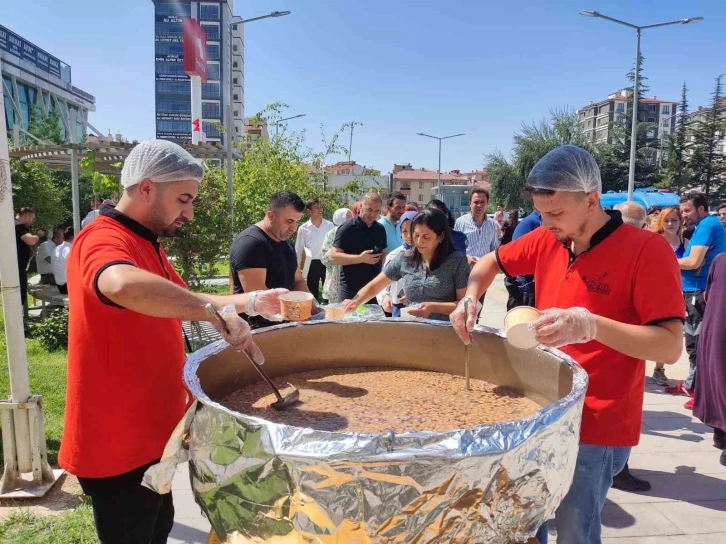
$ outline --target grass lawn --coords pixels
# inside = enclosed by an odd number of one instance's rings
[[[60,516],[38,517],[26,510],[15,511],[5,522],[0,524],[0,543],[9,544],[98,544],[92,510],[89,503],[84,502],[81,506]]]

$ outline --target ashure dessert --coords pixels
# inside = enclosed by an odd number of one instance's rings
[[[516,392],[482,380],[470,379],[471,390],[466,392],[463,377],[438,372],[370,367],[318,370],[287,375],[273,379],[280,388],[289,382],[300,390],[300,402],[280,412],[269,405],[276,400],[268,385],[262,381],[233,392],[221,400],[221,404],[236,412],[262,418],[272,422],[326,431],[380,434],[393,430],[397,434],[418,431],[446,431],[472,428],[480,425],[513,421],[532,416],[542,406]]]

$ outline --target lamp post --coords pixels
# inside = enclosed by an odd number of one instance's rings
[[[636,25],[604,15],[596,11],[580,11],[580,14],[584,16],[604,19],[636,30],[636,62],[633,95],[633,117],[631,131],[631,142],[629,172],[628,191],[628,200],[633,201],[635,169],[636,141],[637,134],[638,112],[639,74],[640,62],[640,50],[641,30],[678,24],[693,24],[702,21],[704,17],[694,17],[681,19],[674,21],[641,26]]]
[[[466,134],[462,133],[441,137],[434,136],[423,133],[417,133],[417,135],[434,139],[438,140],[438,157],[437,180],[437,185],[440,186],[441,161],[441,154],[442,140],[448,139],[465,135]]]
[[[230,218],[230,231],[234,234],[233,195],[233,151],[232,142],[234,134],[233,119],[233,106],[232,102],[233,84],[232,70],[233,66],[233,59],[232,30],[234,25],[243,24],[268,18],[275,18],[289,15],[291,11],[274,11],[266,15],[245,19],[233,16],[227,27],[229,42],[228,46],[229,54],[228,79],[229,81],[226,114],[227,119],[226,126],[227,180],[227,201],[228,207],[227,211]]]
[[[298,118],[304,117],[307,115],[305,114],[300,114],[286,118],[281,119],[275,122],[275,137],[277,140],[279,129],[279,125],[284,122],[290,120]]]

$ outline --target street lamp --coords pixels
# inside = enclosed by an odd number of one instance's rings
[[[439,144],[438,151],[438,158],[437,181],[437,185],[440,186],[441,161],[441,146],[442,140],[448,139],[466,135],[463,133],[456,134],[443,137],[432,136],[424,133],[417,133],[417,135],[434,139],[438,140]]]
[[[279,130],[279,125],[284,122],[290,120],[298,118],[304,117],[307,115],[305,114],[300,114],[286,118],[281,119],[275,122],[275,138],[277,138]]]
[[[604,15],[596,11],[580,11],[580,14],[584,16],[604,19],[636,30],[637,39],[636,52],[636,62],[633,95],[633,116],[631,132],[631,142],[629,172],[628,191],[628,200],[633,201],[635,169],[636,141],[637,134],[638,112],[639,75],[640,61],[640,47],[641,31],[645,29],[667,26],[678,24],[694,24],[703,20],[703,17],[691,17],[668,22],[639,26]]]
[[[274,11],[266,15],[245,19],[238,17],[233,17],[227,26],[229,40],[229,72],[228,76],[229,82],[226,117],[227,116],[226,128],[227,178],[227,188],[228,212],[230,219],[230,230],[234,234],[233,195],[233,161],[232,142],[234,130],[233,123],[233,106],[232,102],[233,84],[232,70],[233,66],[233,59],[232,30],[234,26],[268,18],[275,18],[289,15],[292,11]]]

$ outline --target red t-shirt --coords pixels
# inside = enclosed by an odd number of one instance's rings
[[[536,305],[537,309],[583,307],[595,314],[628,324],[643,325],[684,319],[685,306],[681,291],[680,271],[672,249],[662,236],[624,224],[619,213],[614,213],[607,224],[592,237],[590,249],[576,257],[546,229],[540,228],[517,240],[498,249],[497,256],[502,271],[511,276],[534,274]],[[596,341],[563,347],[562,351],[574,358],[587,372],[590,380],[584,406],[580,443],[606,446],[627,447],[637,445],[640,436],[645,372],[644,361],[623,354]]]
[[[75,240],[68,260],[69,322],[68,379],[64,430],[59,457],[59,464],[75,476],[90,478],[114,476],[128,472],[161,457],[165,445],[175,426],[184,414],[186,394],[181,378],[185,357],[180,320],[146,316],[118,306],[106,298],[97,288],[98,275],[109,266],[126,263],[168,279],[179,286],[186,287],[167,259],[154,234],[138,223],[110,207],[105,207],[99,217],[82,230]]]

